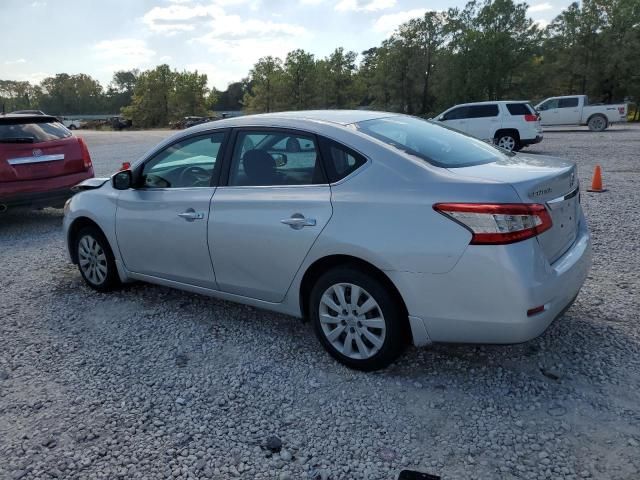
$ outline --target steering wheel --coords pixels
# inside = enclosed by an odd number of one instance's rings
[[[201,167],[195,166],[190,166],[182,170],[179,177],[179,184],[182,186],[195,186],[202,183],[206,183],[208,184],[211,178],[211,174],[205,169]]]

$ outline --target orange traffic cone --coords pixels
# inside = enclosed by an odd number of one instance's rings
[[[602,181],[601,168],[598,164],[595,167],[591,188],[586,191],[591,192],[595,192],[600,193],[606,191],[603,187]]]

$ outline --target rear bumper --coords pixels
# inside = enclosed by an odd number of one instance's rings
[[[532,139],[521,139],[520,142],[523,146],[525,146],[540,143],[543,139],[543,135],[541,134]]]
[[[583,216],[577,238],[570,250],[552,265],[547,262],[536,238],[509,245],[499,246],[470,245],[455,267],[446,274],[422,274],[406,272],[387,272],[400,291],[409,312],[415,344],[434,342],[509,344],[528,341],[538,336],[572,304],[587,277],[591,262],[591,245],[590,236]],[[544,311],[531,316],[527,316],[527,310],[544,305]]]
[[[71,187],[89,178],[94,178],[93,167],[86,171],[64,176],[34,180],[15,182],[0,182],[0,205],[5,205],[8,207],[45,207],[50,206],[57,207],[61,207],[64,203],[66,199],[70,198],[73,194]]]

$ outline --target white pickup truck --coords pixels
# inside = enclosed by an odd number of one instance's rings
[[[543,126],[577,125],[587,125],[591,131],[595,131],[599,132],[605,130],[611,123],[624,122],[627,120],[627,104],[613,104],[609,105],[601,104],[597,104],[589,105],[588,98],[586,95],[574,95],[570,96],[552,97],[546,99],[535,106],[541,118],[541,122]]]

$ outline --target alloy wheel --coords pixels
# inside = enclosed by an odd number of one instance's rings
[[[361,360],[373,357],[384,344],[386,333],[386,323],[381,309],[376,300],[364,289],[352,283],[339,283],[331,286],[324,292],[320,300],[319,309],[319,319],[323,334],[336,351],[349,358]]]
[[[602,131],[606,128],[606,124],[605,120],[601,117],[600,116],[596,116],[589,121],[589,128],[594,131]]]
[[[84,235],[80,240],[78,244],[78,259],[80,268],[88,281],[96,285],[101,285],[107,277],[108,272],[107,257],[100,243],[92,235]]]
[[[506,136],[501,136],[498,140],[497,144],[498,146],[507,150],[512,151],[515,149],[516,144],[516,140],[512,136],[504,135]]]

